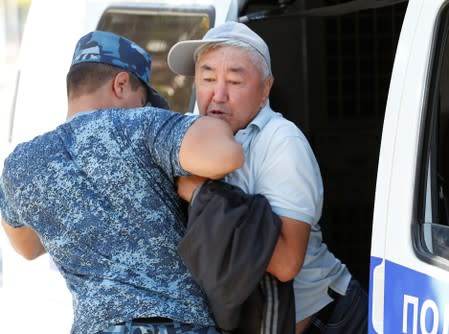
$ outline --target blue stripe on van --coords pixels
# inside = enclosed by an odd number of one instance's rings
[[[449,282],[440,280],[389,261],[385,261],[385,268],[384,331],[385,334],[394,333],[448,333],[449,327]],[[369,317],[369,333],[376,333],[372,325],[372,297],[373,271],[383,260],[379,258],[371,257],[370,274],[370,287],[369,292],[370,296]]]
[[[373,327],[372,322],[372,298],[373,294],[372,290],[373,286],[373,277],[374,269],[379,265],[382,263],[382,259],[377,257],[371,257],[370,270],[369,291],[369,314],[368,329],[368,333],[371,334],[377,333],[376,332]]]

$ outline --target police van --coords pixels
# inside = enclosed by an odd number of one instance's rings
[[[0,144],[5,154],[16,144],[53,128],[64,120],[67,106],[65,80],[74,46],[79,37],[94,29],[112,31],[131,38],[149,51],[153,58],[152,84],[168,99],[173,110],[183,113],[195,110],[193,79],[171,73],[166,62],[166,56],[171,46],[180,40],[201,38],[209,28],[230,20],[244,22],[264,38],[270,49],[275,80],[270,99],[272,108],[297,124],[308,138],[320,164],[325,190],[324,206],[321,222],[325,242],[370,293],[368,333],[449,333],[449,0],[182,0],[115,1],[111,0],[33,0],[24,33],[18,69],[15,95],[7,125],[1,125],[8,138]],[[1,326],[6,322],[29,318],[32,328],[21,322],[22,333],[41,328],[47,333],[64,333],[69,331],[71,320],[71,301],[62,279],[49,258],[44,256],[32,262],[25,262],[3,241],[4,298]]]

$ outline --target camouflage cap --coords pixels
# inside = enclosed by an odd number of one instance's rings
[[[151,64],[151,56],[141,47],[134,42],[122,36],[117,35],[113,33],[104,31],[93,31],[81,37],[77,44],[73,56],[71,66],[82,63],[101,63],[111,65],[117,67],[133,74],[145,84],[148,90],[148,103],[156,107],[168,109],[169,106],[166,100],[155,90],[150,86]]]

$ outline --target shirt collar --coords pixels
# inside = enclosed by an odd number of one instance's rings
[[[267,102],[264,107],[260,110],[254,119],[248,124],[246,128],[240,130],[236,133],[249,131],[252,129],[262,130],[264,127],[273,116],[275,114],[274,112],[271,108],[269,104],[269,102]]]
[[[94,112],[98,110],[88,110],[90,111],[86,111],[78,112],[73,115],[69,118],[65,120],[65,124],[66,123],[81,115],[89,114]]]

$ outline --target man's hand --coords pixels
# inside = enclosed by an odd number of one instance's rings
[[[182,176],[178,178],[177,183],[177,191],[179,196],[183,199],[188,202],[190,202],[192,198],[193,192],[205,182],[208,179],[203,177],[197,176]]]

